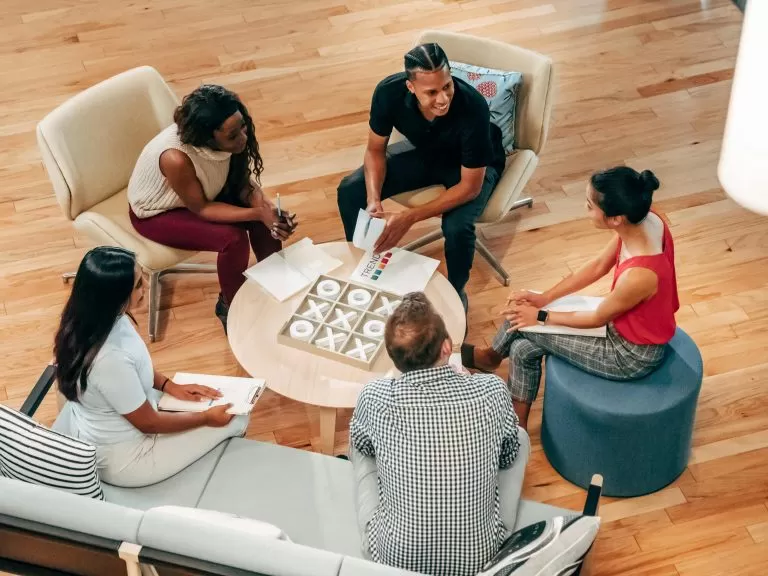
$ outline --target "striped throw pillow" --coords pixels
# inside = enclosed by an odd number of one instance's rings
[[[43,427],[27,416],[0,404],[0,475],[9,478],[62,490],[96,499],[105,500],[96,468],[96,451],[95,447]]]

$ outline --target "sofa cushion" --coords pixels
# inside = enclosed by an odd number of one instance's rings
[[[267,575],[294,576],[337,576],[342,562],[341,555],[268,537],[256,536],[245,524],[212,522],[207,518],[194,518],[181,516],[161,507],[146,511],[139,529],[138,544],[158,550]],[[249,493],[231,495],[235,498],[249,498]]]
[[[421,576],[418,573],[377,563],[370,561],[347,556],[343,560],[339,576]]]
[[[337,553],[359,557],[361,553],[361,539],[358,531],[354,498],[354,476],[350,462],[319,454],[257,441],[234,438],[229,443],[198,504],[199,508],[223,511],[268,522],[282,528],[293,542]]]
[[[489,107],[491,121],[498,126],[502,134],[502,143],[506,153],[512,153],[515,148],[515,125],[518,94],[523,82],[523,76],[520,72],[491,69],[458,62],[450,62],[451,73],[476,88],[478,92],[485,97]]]
[[[60,490],[0,477],[0,514],[15,517],[64,529],[118,541],[136,542],[139,526],[142,520],[143,512],[107,502],[86,498]]]
[[[75,494],[103,500],[104,496],[96,468],[96,448],[84,442],[45,428],[27,416],[6,406],[0,405],[0,476],[67,491]]]
[[[201,458],[185,469],[165,480],[155,484],[137,488],[125,488],[102,483],[102,487],[107,501],[141,510],[146,510],[157,506],[170,505],[193,507],[197,506],[205,488],[228,443],[227,441],[221,443]]]
[[[235,528],[239,531],[246,532],[256,537],[290,541],[287,535],[280,528],[266,522],[254,519],[241,517],[234,514],[211,510],[178,506],[161,506],[152,509],[161,511],[168,516],[175,516],[181,519],[186,518],[195,521],[201,521],[224,528]]]
[[[488,562],[479,576],[556,576],[575,573],[592,545],[599,529],[600,521],[598,517],[574,514],[569,516],[559,516],[549,520],[544,520],[520,529],[508,537],[497,554]]]

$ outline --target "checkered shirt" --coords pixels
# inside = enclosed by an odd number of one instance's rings
[[[499,514],[498,469],[510,467],[518,453],[517,420],[505,382],[493,375],[459,375],[449,365],[405,373],[402,377],[373,380],[362,389],[350,425],[350,441],[357,450],[376,459],[379,485],[379,504],[367,528],[371,554],[374,561],[435,576],[473,576],[497,551],[507,532]]]

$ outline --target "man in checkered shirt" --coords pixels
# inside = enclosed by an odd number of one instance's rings
[[[476,574],[497,551],[507,532],[501,518],[498,482],[499,470],[510,467],[518,453],[518,423],[505,382],[493,375],[457,373],[448,363],[453,346],[443,321],[422,293],[413,293],[406,296],[387,322],[385,336],[386,350],[403,376],[375,380],[365,385],[359,397],[350,425],[351,459],[359,478],[366,456],[375,458],[378,492],[366,497],[364,485],[376,481],[372,472],[359,480],[358,493],[359,518],[365,542],[374,561],[435,576],[466,576]]]

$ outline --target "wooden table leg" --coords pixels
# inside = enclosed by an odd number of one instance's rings
[[[337,413],[336,408],[320,407],[320,449],[323,454],[333,455],[335,440],[336,417]]]

